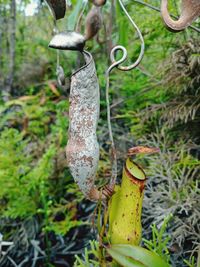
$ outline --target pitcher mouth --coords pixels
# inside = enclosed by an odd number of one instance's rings
[[[81,34],[75,31],[62,31],[64,32],[60,32],[54,35],[49,44],[49,47],[54,49],[63,50],[67,50],[78,51],[82,52],[84,48],[85,44],[85,37]]]
[[[83,54],[85,61],[85,65],[84,65],[72,73],[71,77],[76,74],[80,71],[87,67],[92,61],[92,59],[93,61],[92,56],[88,51],[84,50],[81,52]]]

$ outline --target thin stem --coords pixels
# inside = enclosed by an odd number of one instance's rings
[[[138,66],[141,61],[143,57],[145,48],[144,39],[140,30],[129,14],[124,6],[124,5],[121,0],[118,0],[121,7],[123,11],[128,18],[131,24],[132,24],[136,31],[138,35],[141,42],[141,48],[140,53],[137,59],[132,65],[128,66],[119,66],[118,64],[117,68],[123,71],[128,71]],[[111,61],[114,62],[115,58],[113,57],[112,56]],[[115,54],[111,53],[111,56]]]
[[[84,5],[80,14],[79,15],[75,28],[75,31],[78,32],[80,31],[80,26],[83,15],[85,11],[87,5],[87,1],[85,1]]]
[[[101,267],[105,267],[107,266],[106,263],[104,254],[104,250],[103,239],[106,231],[106,227],[108,220],[109,214],[108,207],[106,207],[106,210],[104,212],[103,221],[101,229],[99,235],[100,242],[99,246],[99,250],[100,264]]]
[[[60,65],[60,51],[58,48],[57,50],[56,65],[56,73],[58,69],[58,68]],[[54,24],[53,33],[56,34],[59,32],[57,25],[57,22],[55,18],[54,20]]]
[[[106,96],[107,114],[107,118],[108,126],[109,136],[111,144],[112,166],[112,174],[110,182],[111,188],[114,188],[115,183],[117,176],[117,159],[115,145],[113,137],[111,122],[110,108],[109,93],[109,72],[107,72],[106,75]]]
[[[106,73],[106,94],[107,114],[107,118],[109,135],[111,143],[112,157],[112,174],[110,182],[110,186],[113,190],[116,181],[117,175],[117,158],[115,146],[113,136],[111,122],[110,108],[109,95],[109,76],[112,69],[116,67],[120,70],[124,71],[128,71],[138,66],[142,59],[143,58],[145,46],[143,37],[140,30],[132,19],[127,11],[124,6],[121,0],[118,0],[121,7],[123,11],[128,18],[131,23],[136,30],[138,34],[139,38],[141,42],[141,48],[140,53],[138,57],[134,63],[129,66],[120,66],[120,64],[124,62],[126,60],[127,56],[127,51],[125,47],[121,46],[116,46],[111,50],[110,57],[112,63],[110,67],[108,69]],[[118,50],[122,51],[122,57],[118,60],[115,59],[116,54]]]
[[[123,52],[122,58],[119,60],[113,63],[108,69],[106,73],[106,96],[107,114],[107,121],[108,125],[109,137],[111,142],[112,168],[112,174],[111,178],[110,183],[111,188],[114,188],[117,176],[117,158],[115,145],[112,131],[110,110],[109,91],[109,85],[110,81],[109,77],[111,70],[123,62],[124,62],[127,56],[127,52],[125,48],[122,46],[115,46],[111,51],[111,55],[112,57],[112,53],[116,52],[118,50],[122,50]]]
[[[60,64],[60,52],[59,54],[60,50],[57,49],[57,69]]]

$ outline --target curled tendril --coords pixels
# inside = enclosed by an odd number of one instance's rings
[[[132,19],[127,11],[124,6],[121,0],[118,0],[121,7],[125,14],[128,18],[131,23],[136,30],[138,34],[139,38],[141,42],[141,46],[140,53],[137,59],[134,63],[129,66],[120,66],[120,64],[124,62],[126,60],[127,56],[127,49],[123,46],[118,45],[116,46],[111,50],[110,57],[112,63],[108,69],[107,68],[106,77],[106,93],[107,113],[107,118],[108,124],[109,136],[111,144],[112,156],[112,176],[110,180],[110,188],[113,189],[116,181],[117,175],[117,159],[115,146],[112,131],[110,115],[110,111],[109,92],[109,75],[113,68],[117,67],[119,70],[124,71],[128,71],[138,66],[142,59],[143,58],[145,46],[143,37],[138,27]],[[122,57],[118,60],[115,59],[115,58],[117,51],[122,51]]]
[[[121,66],[119,65],[125,61],[127,55],[127,51],[125,47],[121,46],[115,46],[111,51],[110,57],[111,59],[112,65],[109,67],[110,71],[115,67],[116,67],[120,70],[124,71],[128,71],[138,66],[138,65],[141,61],[143,57],[145,48],[144,40],[141,32],[136,24],[130,16],[126,9],[125,8],[121,0],[118,0],[121,7],[131,23],[136,30],[138,34],[139,38],[141,42],[141,48],[140,53],[137,59],[134,63],[129,66]],[[123,52],[122,58],[120,60],[116,61],[115,58],[116,53],[119,49],[120,50]],[[123,58],[124,60],[122,60]]]
[[[109,74],[113,68],[118,67],[119,67],[119,65],[125,61],[127,57],[127,52],[126,48],[120,45],[119,45],[117,46],[116,46],[111,50],[110,57],[112,64],[108,69],[107,72]],[[115,55],[117,51],[120,51],[120,49],[123,53],[121,59],[120,59],[117,61],[115,61]]]

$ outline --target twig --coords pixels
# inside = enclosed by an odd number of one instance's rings
[[[120,99],[114,103],[110,106],[110,109],[112,109],[119,105],[120,104],[124,102],[124,99]]]
[[[157,82],[159,81],[155,78],[154,77],[154,76],[141,65],[137,67],[138,70],[148,77]]]

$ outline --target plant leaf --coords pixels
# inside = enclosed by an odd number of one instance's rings
[[[142,263],[132,258],[131,258],[119,253],[119,252],[114,249],[110,248],[112,249],[108,249],[108,253],[112,256],[112,258],[120,264],[125,267],[147,267],[147,265],[145,265]]]
[[[82,0],[78,0],[73,11],[73,13],[72,11],[67,20],[67,22],[68,30],[72,30],[73,31],[75,29],[76,23],[78,19],[79,13],[81,11],[82,7],[86,5],[87,3],[87,1]]]
[[[141,266],[150,267],[170,267],[170,265],[165,262],[162,258],[155,253],[148,250],[144,248],[138,246],[124,245],[114,245],[107,249],[108,252],[113,258],[115,260],[120,264],[125,267],[143,267]]]

